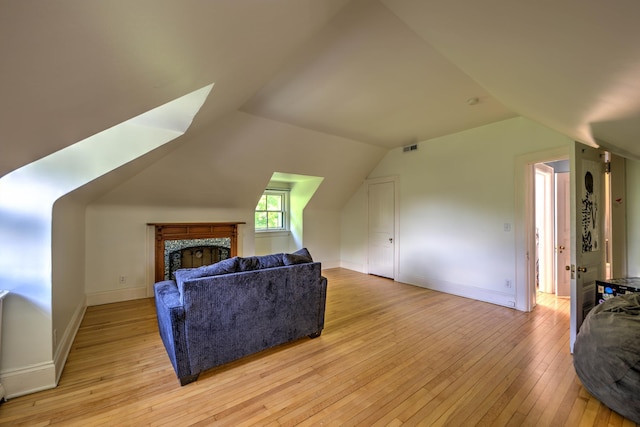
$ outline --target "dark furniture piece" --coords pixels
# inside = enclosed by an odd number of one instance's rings
[[[605,280],[596,280],[596,303],[599,304],[612,297],[626,294],[640,292],[640,278],[636,277],[629,277],[627,278],[620,278]]]
[[[198,268],[176,270],[176,280],[161,281],[154,285],[155,299],[160,335],[180,383],[184,385],[196,380],[201,372],[259,351],[308,336],[313,338],[321,335],[324,325],[327,279],[321,276],[321,264],[313,261],[305,250],[292,254],[279,254],[248,258],[234,257],[212,265]]]
[[[577,374],[585,388],[602,403],[623,416],[640,424],[640,293],[630,293],[612,297],[599,304],[590,311],[582,325],[574,343],[574,365]]]

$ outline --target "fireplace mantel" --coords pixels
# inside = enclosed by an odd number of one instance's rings
[[[166,240],[185,240],[215,238],[229,238],[231,242],[230,253],[232,257],[237,255],[237,245],[238,225],[245,224],[245,222],[218,222],[214,223],[147,223],[155,228],[155,282],[164,280],[165,264],[164,252]]]

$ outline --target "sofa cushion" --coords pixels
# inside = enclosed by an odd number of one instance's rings
[[[216,263],[195,268],[185,268],[179,269],[174,272],[175,280],[181,295],[183,294],[183,283],[188,280],[209,276],[213,276],[231,273],[238,271],[238,257],[233,257]]]
[[[258,257],[254,256],[249,257],[238,257],[237,272],[243,272],[257,270],[259,267]]]
[[[292,253],[295,255],[303,256],[309,259],[309,262],[313,262],[312,256],[311,255],[307,248],[302,248],[297,251]]]
[[[238,261],[237,272],[250,271],[268,268],[280,267],[285,265],[283,259],[283,254],[281,253],[279,254],[273,254],[260,256],[242,257],[238,257]]]
[[[283,253],[273,254],[261,256],[257,256],[259,269],[272,268],[276,267],[280,267],[284,265],[283,258]]]
[[[284,265],[290,265],[308,263],[314,262],[309,252],[306,248],[303,248],[291,254],[283,254],[283,259]]]
[[[232,273],[237,271],[238,267],[238,257],[231,257],[233,258],[226,259],[213,264],[203,266],[194,268],[185,268],[176,270],[176,279],[179,275],[185,280],[203,277]]]

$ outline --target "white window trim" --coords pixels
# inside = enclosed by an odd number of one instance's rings
[[[254,223],[254,227],[256,234],[268,234],[272,237],[277,237],[279,233],[283,236],[288,236],[290,233],[290,190],[282,188],[267,188],[263,193],[263,195],[274,194],[279,194],[284,196],[284,202],[283,212],[284,216],[283,221],[283,228],[273,229],[261,229],[255,228],[255,221]],[[256,211],[254,208],[254,212]]]

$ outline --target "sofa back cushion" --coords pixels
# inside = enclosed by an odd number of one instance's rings
[[[261,269],[279,267],[285,265],[283,261],[283,253],[278,253],[280,254],[275,254],[259,256],[243,257],[238,257],[238,263],[237,272],[258,270]]]
[[[275,267],[314,262],[309,252],[306,248],[303,248],[291,254],[286,253],[282,253],[258,256],[242,257],[238,257],[237,272],[251,271]]]
[[[290,254],[282,253],[258,256],[242,257],[234,257],[213,264],[195,268],[185,268],[179,269],[174,272],[175,280],[182,300],[184,293],[184,284],[186,281],[205,277],[258,270],[299,264],[312,263],[313,260],[309,252],[305,247],[299,250]]]
[[[179,269],[174,272],[175,279],[181,296],[183,295],[184,283],[185,281],[203,277],[214,276],[232,273],[238,271],[238,257],[233,257],[216,263],[195,268],[185,268]]]
[[[309,252],[306,248],[303,248],[291,254],[283,254],[283,259],[284,265],[290,265],[308,263],[314,262]]]

